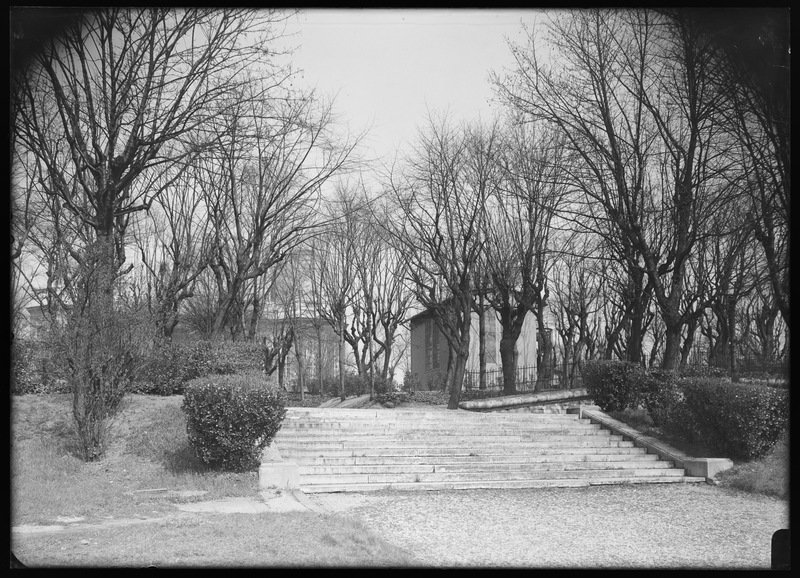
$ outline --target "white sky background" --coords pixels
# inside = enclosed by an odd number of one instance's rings
[[[489,71],[513,67],[513,59],[506,40],[524,44],[523,19],[529,27],[542,12],[533,10],[450,9],[441,10],[411,9],[312,9],[303,11],[289,23],[287,33],[296,33],[289,42],[297,48],[291,59],[293,66],[304,71],[299,83],[315,87],[323,95],[336,97],[334,109],[342,123],[347,123],[353,133],[372,126],[365,143],[367,156],[390,163],[399,147],[404,147],[416,140],[417,128],[424,124],[428,110],[435,114],[446,113],[453,122],[480,118],[489,121],[499,105],[490,102],[494,96],[489,80]]]

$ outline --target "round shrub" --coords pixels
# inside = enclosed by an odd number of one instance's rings
[[[262,451],[272,440],[280,428],[286,413],[286,402],[277,390],[268,388],[253,376],[216,376],[198,379],[186,386],[182,408],[187,417],[187,431],[189,443],[200,460],[212,467],[229,471],[251,471],[258,468]]]
[[[591,360],[584,363],[581,370],[583,379],[588,394],[597,405],[604,411],[622,411],[628,408],[637,408],[641,399],[641,391],[647,376],[645,370],[640,366],[631,362],[612,360]]]

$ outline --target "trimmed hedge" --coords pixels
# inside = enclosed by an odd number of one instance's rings
[[[647,379],[647,374],[641,366],[630,362],[613,360],[589,360],[584,363],[581,370],[583,379],[589,396],[603,411],[622,411],[628,408],[637,408],[641,400],[641,392]]]
[[[138,376],[135,392],[145,394],[164,395],[183,394],[184,386],[188,381],[211,374],[213,353],[210,342],[201,341],[190,344],[166,343],[156,346],[146,359],[144,366]]]
[[[223,342],[215,343],[210,347],[213,354],[209,360],[209,374],[239,374],[264,370],[264,346],[256,342],[237,341],[239,342]]]
[[[644,407],[656,427],[660,427],[667,423],[676,407],[684,399],[680,386],[681,376],[678,372],[670,371],[652,371],[644,378],[640,396]]]
[[[154,348],[146,360],[143,368],[139,373],[134,389],[135,393],[162,395],[183,394],[184,386],[191,380],[209,375],[220,375],[243,374],[263,371],[263,347],[257,343],[247,342],[223,342],[198,341],[191,343],[163,343]]]
[[[739,384],[710,379],[693,380],[685,379],[681,385],[683,398],[665,424],[668,430],[688,437],[693,441],[700,441],[723,456],[739,460],[754,460],[765,456],[775,445],[787,428],[789,419],[789,396],[786,390],[755,385]]]
[[[255,382],[254,376],[216,376],[198,379],[186,385],[182,409],[187,417],[187,431],[189,442],[198,458],[211,467],[231,471],[251,471],[258,468],[262,451],[272,440],[280,428],[286,413],[286,405],[282,395],[277,391]]]

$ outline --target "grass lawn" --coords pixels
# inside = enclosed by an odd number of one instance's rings
[[[175,504],[231,497],[259,499],[257,472],[228,473],[209,470],[194,457],[188,444],[180,397],[128,396],[114,424],[106,457],[97,463],[84,463],[79,457],[73,430],[70,395],[14,395],[11,410],[11,526],[60,524],[64,518],[81,518],[81,522],[57,533],[13,533],[12,552],[27,566],[205,566],[236,567],[265,566],[413,566],[415,555],[392,544],[391,539],[375,533],[348,517],[310,512],[270,512],[262,514],[216,514],[179,512]],[[788,434],[767,457],[757,462],[739,464],[718,477],[724,485],[747,492],[788,499]],[[613,417],[697,457],[711,457],[702,447],[686,445],[683,441],[664,437],[642,411],[617,413]],[[194,491],[193,495],[143,491],[154,490]],[[121,519],[136,519],[138,523],[112,524]]]
[[[79,458],[72,426],[70,395],[26,395],[12,397],[11,464],[11,526],[59,524],[59,518],[83,518],[81,525],[61,532],[14,534],[12,549],[21,562],[30,566],[187,566],[279,566],[302,565],[320,566],[406,565],[412,563],[413,557],[351,519],[308,512],[249,514],[184,514],[175,508],[176,503],[232,497],[259,498],[257,472],[227,473],[207,470],[194,456],[188,444],[180,396],[160,397],[133,395],[126,398],[121,413],[115,421],[106,457],[97,463],[85,463]],[[206,492],[192,497],[178,497],[165,492],[138,492],[150,489]],[[150,519],[133,525],[108,526],[110,519]],[[105,522],[102,528],[86,525]]]
[[[11,548],[19,560],[30,567],[72,566],[99,567],[161,567],[216,566],[233,568],[275,566],[405,566],[413,563],[413,558],[407,553],[377,536],[359,523],[346,518],[309,512],[289,512],[261,514],[203,514],[170,518],[151,523],[69,531],[47,534],[31,534],[14,538]]]

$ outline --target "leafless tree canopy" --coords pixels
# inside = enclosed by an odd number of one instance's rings
[[[260,341],[268,374],[294,362],[301,381],[313,375],[322,390],[322,332],[335,334],[341,395],[347,368],[375,383],[391,379],[403,355],[411,315],[428,309],[447,344],[449,407],[457,407],[470,349],[472,315],[499,319],[504,391],[515,392],[516,347],[525,321],[535,324],[540,350],[539,378],[574,381],[587,357],[617,358],[670,370],[699,361],[735,369],[736,357],[752,357],[765,367],[788,356],[789,327],[790,56],[787,13],[770,9],[581,9],[543,13],[522,43],[508,45],[515,64],[490,78],[501,108],[494,118],[474,122],[429,112],[408,154],[381,175],[359,157],[362,135],[346,133],[334,102],[294,87],[291,54],[277,51],[291,13],[274,9],[108,8],[69,11],[59,31],[38,39],[12,10],[11,144],[14,317],[17,321],[33,298],[53,323],[81,302],[89,320],[146,311],[150,344],[186,331],[200,338]],[[118,374],[98,377],[112,390],[126,379],[125,337],[107,330],[107,342],[120,344]],[[77,381],[91,382],[89,348],[71,353]]]

